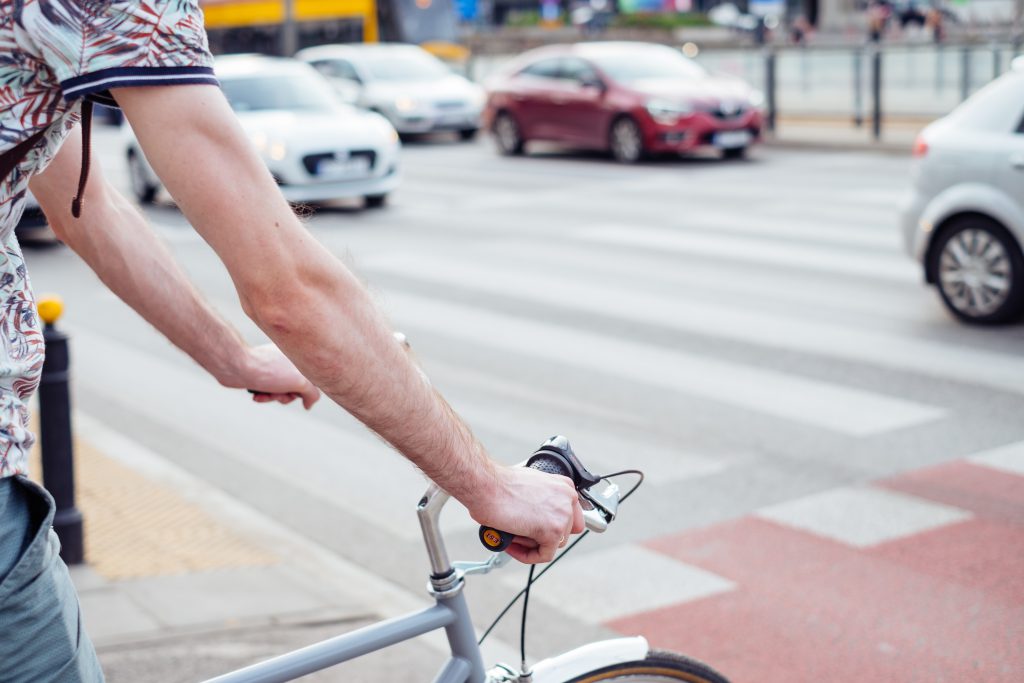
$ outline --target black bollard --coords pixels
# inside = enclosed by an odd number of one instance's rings
[[[75,495],[70,401],[69,392],[69,362],[68,337],[54,326],[63,309],[58,299],[41,300],[39,307],[40,317],[45,321],[44,334],[46,350],[39,390],[39,415],[43,484],[55,500],[56,510],[53,527],[61,542],[60,556],[68,566],[84,562],[83,517],[75,505]]]
[[[776,91],[777,87],[776,78],[776,54],[773,48],[769,47],[764,51],[765,77],[765,95],[766,101],[765,126],[768,131],[774,133],[776,129],[777,108],[776,97]]]

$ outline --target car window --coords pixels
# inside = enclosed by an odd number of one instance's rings
[[[676,80],[697,80],[705,77],[707,73],[704,68],[683,55],[679,50],[664,46],[631,46],[610,50],[595,50],[587,56],[614,81],[627,84],[645,80],[671,79]]]
[[[411,49],[383,50],[372,50],[360,55],[359,62],[371,81],[433,81],[451,76],[451,70],[437,58],[421,49],[415,47]]]
[[[547,78],[557,78],[560,70],[559,59],[549,58],[538,61],[526,67],[519,72],[520,75],[526,75]]]
[[[971,96],[952,112],[949,117],[956,125],[971,129],[992,132],[1021,132],[1022,114],[1024,110],[1024,74],[1013,72],[996,79]]]
[[[321,73],[328,77],[344,79],[355,81],[360,81],[358,74],[353,66],[350,62],[339,59],[332,59],[313,62],[312,65]]]
[[[560,72],[560,77],[564,79],[579,82],[594,82],[599,80],[597,72],[590,64],[583,60],[578,58],[568,58],[562,61]]]
[[[279,110],[330,111],[335,109],[336,105],[329,83],[321,76],[311,69],[292,73],[223,77],[219,76],[221,87],[231,106],[237,112]]]

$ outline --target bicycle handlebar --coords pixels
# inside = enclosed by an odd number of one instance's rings
[[[547,440],[527,461],[526,466],[546,473],[564,476],[572,480],[579,494],[584,510],[584,517],[587,528],[599,532],[603,532],[614,517],[617,508],[619,491],[617,486],[611,482],[602,492],[589,491],[602,479],[587,470],[574,453],[568,440],[563,436],[555,436]],[[493,552],[501,552],[507,549],[514,539],[514,534],[482,525],[479,530],[479,539],[485,548]]]

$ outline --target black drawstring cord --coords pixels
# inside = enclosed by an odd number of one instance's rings
[[[71,213],[76,219],[80,217],[83,197],[89,173],[90,163],[91,122],[92,118],[93,103],[89,100],[85,100],[82,105],[81,112],[82,136],[82,157],[80,174],[77,193],[72,202]]]

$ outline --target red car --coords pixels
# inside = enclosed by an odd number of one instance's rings
[[[705,145],[719,149],[726,158],[740,158],[761,135],[763,95],[738,79],[714,76],[674,48],[656,44],[621,42],[592,42],[539,48],[521,55],[503,74],[487,82],[488,100],[484,123],[493,133],[502,154],[521,154],[527,142],[535,140],[557,141],[577,147],[607,150],[620,162],[635,162],[647,154],[689,151]]]

